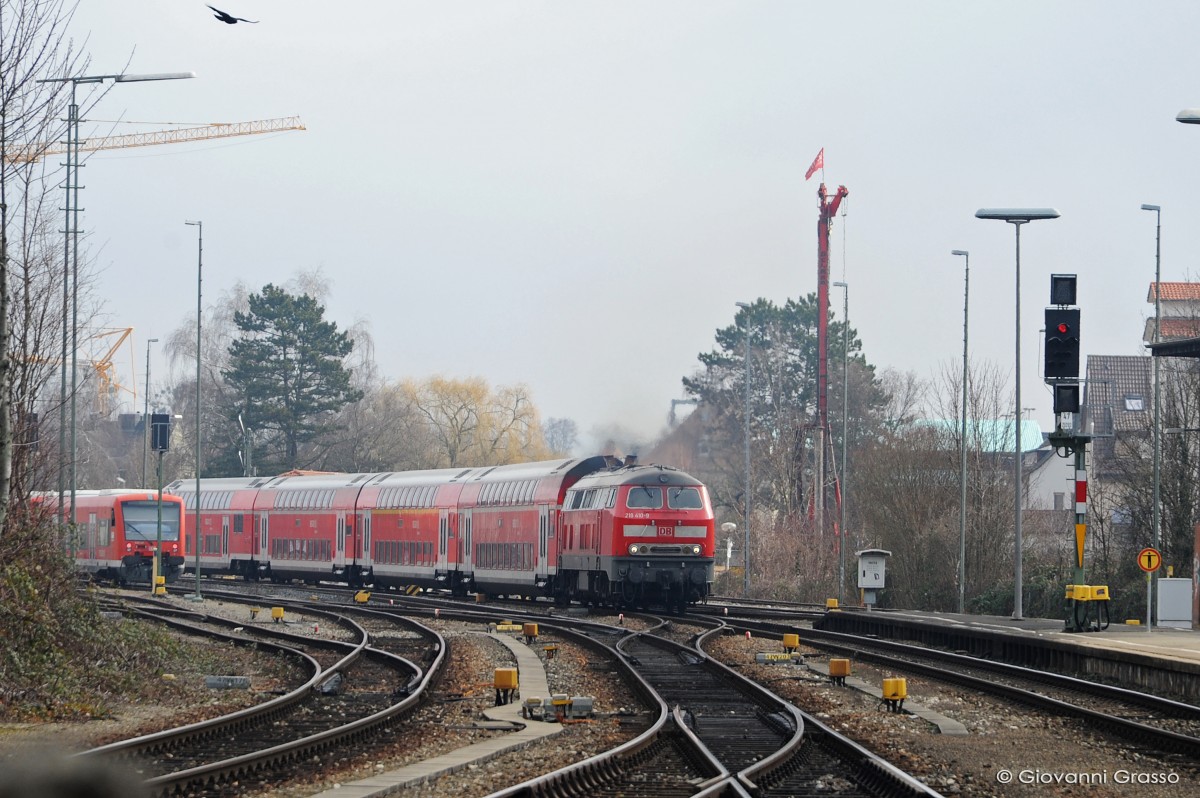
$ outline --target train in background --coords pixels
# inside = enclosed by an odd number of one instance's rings
[[[700,481],[677,469],[600,456],[488,467],[354,474],[308,474],[200,480],[198,525],[190,539],[200,544],[199,565],[202,573],[239,575],[248,579],[339,581],[357,587],[446,589],[460,596],[469,593],[552,597],[562,604],[573,601],[612,607],[661,607],[678,611],[709,596],[714,566],[714,518],[708,491]],[[173,481],[164,490],[183,499],[189,514],[196,514],[196,480]],[[190,568],[196,552],[190,547],[186,554]]]
[[[100,580],[108,580],[117,584],[150,583],[153,572],[153,559],[161,534],[162,550],[161,574],[168,583],[178,579],[184,570],[184,554],[187,538],[183,499],[164,493],[161,498],[161,526],[159,497],[156,491],[140,490],[84,490],[74,492],[74,527],[67,540],[69,552],[79,569]],[[32,499],[33,503],[44,506],[57,513],[59,505],[58,493],[37,493]],[[71,504],[69,496],[63,496],[67,505]]]

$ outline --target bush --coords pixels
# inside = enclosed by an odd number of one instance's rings
[[[57,528],[46,516],[14,505],[0,541],[0,661],[0,718],[13,720],[86,718],[106,715],[114,697],[132,693],[148,675],[154,678],[179,644],[162,631],[140,624],[103,618],[94,594],[82,590],[71,559],[66,556]]]

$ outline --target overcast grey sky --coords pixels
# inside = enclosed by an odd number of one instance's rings
[[[96,154],[85,169],[82,224],[98,257],[107,325],[134,328],[139,381],[148,337],[164,338],[196,308],[196,229],[183,221],[203,219],[206,304],[241,278],[255,288],[319,267],[333,283],[326,314],[342,326],[368,321],[384,376],[483,376],[495,385],[526,382],[545,417],[572,417],[583,433],[614,423],[647,437],[656,433],[717,328],[732,323],[736,301],[784,300],[816,290],[817,176],[806,183],[803,173],[824,146],[827,184],[851,191],[832,233],[831,279],[850,284],[850,315],[872,364],[928,375],[961,358],[963,263],[950,249],[971,251],[971,355],[1012,369],[1014,238],[1011,225],[974,219],[979,207],[1055,206],[1063,218],[1029,225],[1022,232],[1023,394],[1045,429],[1051,422],[1051,400],[1041,381],[1040,330],[1051,272],[1078,272],[1084,354],[1140,354],[1148,286],[1154,275],[1154,216],[1141,203],[1163,206],[1163,280],[1191,277],[1200,215],[1200,128],[1176,123],[1177,111],[1200,104],[1199,5],[1193,2],[539,2],[335,3],[304,0],[221,0],[213,5],[260,24],[222,25],[200,0],[82,0],[73,31],[92,52],[92,73],[196,71],[195,81],[117,85],[91,114],[95,119],[201,123],[300,115],[308,131]]]

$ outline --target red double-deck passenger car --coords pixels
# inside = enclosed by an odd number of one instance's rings
[[[542,596],[616,606],[663,606],[678,609],[707,597],[713,576],[714,530],[712,510],[706,488],[689,474],[665,466],[622,463],[607,456],[489,467],[358,474],[326,474],[201,480],[199,528],[201,570],[277,580],[342,581],[355,586],[446,588],[459,595],[469,592]],[[195,513],[195,480],[179,480],[166,488],[185,499],[189,513]]]

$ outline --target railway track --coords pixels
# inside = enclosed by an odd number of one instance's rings
[[[654,718],[646,731],[622,746],[494,795],[792,795],[808,793],[855,798],[932,795],[937,793],[800,711],[765,688],[747,680],[706,655],[693,644],[720,624],[699,619],[659,621],[639,618],[640,626],[654,626],[652,634],[587,620],[534,613],[526,618],[586,645],[608,649],[638,689]],[[431,607],[426,602],[397,599],[374,611],[382,616],[414,611],[485,623],[496,618],[496,608],[477,610]],[[510,606],[503,609],[505,616],[519,621],[523,617]],[[372,629],[372,640],[381,645],[385,630]],[[301,611],[314,612],[310,604]]]
[[[1117,737],[1146,747],[1160,756],[1165,752],[1183,761],[1200,759],[1200,707],[1119,687],[949,652],[885,640],[865,639],[841,633],[803,629],[803,644],[838,656],[882,666],[900,673],[918,676],[991,695],[1057,715],[1078,718]],[[776,636],[797,631],[795,626],[731,618],[728,625],[736,630]]]
[[[934,796],[938,793],[800,711],[765,688],[738,675],[694,647],[656,634],[662,630],[669,636],[691,640],[704,635],[689,623],[663,622],[652,634],[584,620],[530,616],[547,628],[590,645],[611,649],[652,710],[655,720],[647,731],[618,748],[493,794],[491,798],[518,796],[796,795],[810,793],[855,798]],[[463,613],[443,610],[442,617]]]
[[[299,762],[318,763],[321,755],[342,745],[357,744],[395,723],[415,707],[441,665],[446,647],[440,635],[417,623],[397,618],[374,618],[372,625],[389,627],[389,635],[377,630],[378,647],[364,626],[337,613],[306,608],[305,613],[318,614],[341,626],[349,640],[314,638],[268,627],[247,628],[230,619],[156,607],[145,617],[187,632],[238,644],[251,644],[296,657],[306,663],[310,678],[290,693],[256,706],[199,723],[123,741],[82,752],[81,757],[118,758],[133,762],[154,794],[205,796],[242,795],[254,784],[267,784],[294,776]]]

